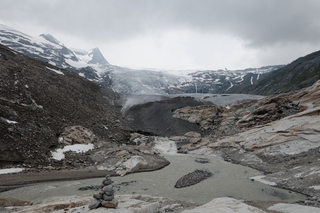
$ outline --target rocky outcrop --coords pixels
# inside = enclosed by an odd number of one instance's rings
[[[201,137],[201,134],[197,132],[188,132],[182,136],[173,136],[169,138],[171,140],[176,142],[178,152],[181,153],[186,153],[189,151],[194,150],[206,145],[210,142],[211,139],[208,137]]]
[[[166,136],[181,135],[186,133],[190,131],[195,131],[199,132],[201,130],[197,124],[188,122],[184,120],[176,118],[172,116],[173,111],[180,108],[190,106],[204,105],[204,103],[196,100],[191,97],[177,97],[166,100],[163,100],[146,103],[134,106],[127,110],[125,115],[126,117],[128,128],[129,129],[134,132],[140,132],[145,134],[162,136]]]
[[[188,208],[196,206],[195,204],[184,202],[176,201],[161,197],[154,197],[146,195],[138,195],[121,195],[114,197],[119,201],[116,209],[109,208],[107,212],[114,213],[148,213],[171,212],[180,212],[181,209]],[[94,209],[90,210],[87,205],[90,201],[91,197],[77,197],[74,196],[70,197],[66,197],[58,199],[48,202],[37,204],[30,206],[18,207],[14,207],[10,206],[3,209],[4,212],[26,213],[29,212],[51,212],[55,213],[62,212],[70,213],[75,212],[82,213],[86,212],[99,213],[106,212],[106,209],[102,208]]]
[[[173,117],[182,119],[192,123],[200,124],[201,127],[205,129],[209,129],[209,128],[217,125],[217,122],[219,122],[224,108],[216,106],[212,105],[213,106],[200,106],[190,107],[190,106],[175,110],[173,116]]]
[[[319,199],[319,187],[320,183],[319,174],[320,168],[317,162],[320,157],[319,147],[320,149],[320,115],[320,81],[312,86],[298,92],[284,94],[267,98],[259,101],[265,103],[262,107],[258,107],[245,117],[239,120],[237,124],[243,127],[243,131],[237,134],[216,139],[212,138],[209,144],[204,146],[197,150],[191,151],[193,153],[214,153],[223,156],[225,160],[244,165],[249,166],[267,173],[265,177],[258,179],[259,181],[289,189],[306,194],[312,197],[311,203]],[[282,109],[280,115],[274,106],[278,106],[278,109]],[[256,112],[264,112],[263,118]],[[288,101],[290,104],[291,109],[288,108]],[[255,122],[259,124],[254,126]],[[287,115],[287,117],[281,117]],[[247,124],[245,128],[244,124]]]
[[[299,100],[294,93],[290,94],[284,94],[267,97],[258,100],[254,100],[229,107],[225,107],[210,105],[190,107],[186,107],[178,109],[173,112],[173,117],[185,120],[191,123],[199,124],[202,130],[208,130],[205,132],[215,138],[219,138],[247,130],[249,128],[260,125],[263,125],[297,113],[303,111],[306,107],[300,104]]]
[[[129,173],[145,171],[150,171],[162,168],[168,165],[170,163],[165,158],[159,155],[160,154],[153,149],[153,144],[146,145],[145,143],[141,143],[139,146],[135,145],[116,146],[112,146],[108,148],[105,148],[90,155],[91,161],[95,163],[95,167],[99,170],[103,170],[115,172],[115,174],[123,176]]]
[[[250,205],[243,201],[227,197],[216,198],[209,202],[200,206],[191,203],[176,201],[161,197],[154,197],[146,195],[120,195],[115,197],[120,201],[117,209],[108,209],[107,212],[114,213],[162,213],[166,212],[181,213],[219,213],[223,212],[234,213],[264,213],[275,212],[280,213],[297,212],[319,213],[319,208],[296,204],[269,202],[260,204],[259,202],[250,202]],[[75,212],[82,213],[86,212],[99,213],[106,212],[106,209],[102,208],[89,210],[88,206],[84,204],[92,198],[88,197],[74,197],[66,197],[47,202],[21,207],[16,206],[4,207],[2,212],[14,212],[18,213],[37,212],[51,212],[55,213],[62,212],[70,213]]]

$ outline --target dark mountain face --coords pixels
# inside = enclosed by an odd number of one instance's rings
[[[27,57],[0,45],[0,155],[0,164],[15,163],[46,164],[50,151],[58,146],[58,137],[63,131],[65,127],[70,126],[79,125],[89,129],[95,134],[97,138],[104,139],[106,142],[112,139],[120,143],[126,138],[126,133],[121,130],[121,125],[119,120],[120,114],[120,110],[115,104],[118,99],[118,95],[111,90],[103,89],[97,85],[81,77],[76,74]]]
[[[317,51],[306,56],[299,58],[288,65],[272,72],[268,73],[259,80],[256,85],[249,87],[244,88],[244,91],[248,91],[248,93],[266,95],[276,94],[301,89],[310,86],[318,80],[320,79],[320,51]]]

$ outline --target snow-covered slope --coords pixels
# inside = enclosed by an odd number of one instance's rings
[[[218,70],[198,71],[190,73],[186,76],[167,74],[169,73],[149,70],[139,70],[110,65],[98,48],[94,48],[90,50],[86,50],[72,49],[67,47],[53,36],[49,34],[42,34],[37,37],[33,37],[6,26],[0,24],[0,43],[16,51],[33,58],[46,62],[55,66],[75,72],[84,77],[101,85],[101,86],[111,88],[117,92],[131,94],[153,94],[176,93],[239,93],[245,86],[255,84],[264,73],[280,68],[282,66],[271,66],[254,69],[256,68],[241,70]]]
[[[240,70],[210,70],[193,72],[188,74],[189,76],[188,80],[178,85],[173,86],[168,90],[172,93],[186,92],[189,93],[244,93],[243,89],[248,86],[252,86],[257,84],[258,80],[262,78],[267,73],[280,68],[284,66],[281,65],[274,66],[269,66],[258,68],[251,68]]]
[[[80,54],[77,52],[70,49],[51,35],[49,34],[42,34],[37,37],[33,37],[23,33],[11,28],[4,25],[0,25],[0,43],[16,51],[28,56],[48,63],[61,68],[70,70],[76,72],[92,81],[100,81],[100,74],[107,72],[109,64],[104,58],[100,51],[96,48],[90,51]]]
[[[67,47],[51,35],[49,34],[42,34],[38,37],[34,37],[30,36],[4,25],[0,25],[0,43],[16,51],[35,59],[47,62],[58,67],[70,70],[76,72],[81,76],[96,82],[105,87],[112,87],[115,91],[123,93],[146,94],[150,94],[167,93],[169,86],[175,84],[179,84],[182,78],[181,77],[159,72],[144,70],[136,70],[112,65],[111,66],[97,47],[88,51],[76,49],[71,49]]]

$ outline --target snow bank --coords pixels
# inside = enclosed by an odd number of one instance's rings
[[[320,190],[320,185],[318,185],[309,187],[310,188],[312,188],[316,190]]]
[[[8,123],[9,124],[17,124],[18,122],[11,120],[1,117],[0,116],[1,120],[2,120]]]
[[[68,145],[66,146],[62,149],[60,148],[51,153],[53,159],[57,160],[61,160],[65,158],[65,152],[70,151],[78,153],[83,153],[88,151],[94,148],[94,145],[92,144],[76,144],[72,145]]]
[[[251,177],[250,179],[260,182],[264,184],[266,184],[271,186],[275,186],[278,185],[274,182],[269,181],[264,179],[262,179],[266,177],[262,175],[260,176]]]
[[[46,67],[47,69],[61,75],[64,75],[64,73],[59,70],[54,69],[52,68]]]
[[[7,169],[0,169],[0,174],[5,174],[14,173],[18,173],[24,170],[24,168],[11,168]]]

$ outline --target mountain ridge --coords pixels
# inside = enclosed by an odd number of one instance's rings
[[[282,65],[265,66],[258,68],[250,68],[238,70],[202,70],[191,72],[184,76],[171,74],[159,71],[140,69],[134,69],[113,65],[108,62],[98,48],[94,48],[88,51],[71,49],[64,45],[53,36],[49,34],[41,34],[39,38],[32,37],[4,25],[0,25],[0,43],[14,50],[36,59],[46,62],[55,66],[75,72],[91,81],[96,83],[105,88],[110,88],[117,92],[127,94],[166,94],[189,93],[215,93],[219,94],[228,93],[248,93],[253,94],[266,95],[298,89],[309,86],[320,78],[318,71],[319,65],[318,54],[317,52],[298,59],[286,66]],[[308,65],[310,69],[303,67]],[[315,63],[313,66],[312,61]]]

